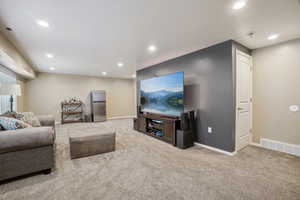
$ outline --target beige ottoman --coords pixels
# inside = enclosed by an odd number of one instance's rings
[[[110,152],[115,150],[115,137],[116,135],[114,131],[104,131],[97,129],[93,128],[95,129],[73,130],[73,132],[69,134],[70,150],[71,159],[90,156],[103,153]]]

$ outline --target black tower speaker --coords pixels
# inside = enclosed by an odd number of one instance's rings
[[[180,123],[181,130],[189,130],[190,128],[189,117],[188,113],[182,113],[180,117],[180,121],[181,125]]]
[[[194,111],[190,111],[189,114],[189,119],[190,129],[192,133],[193,137],[194,142],[195,141],[197,140],[196,125],[195,117],[195,113]]]
[[[176,143],[177,147],[182,148],[180,149],[185,149],[189,147],[193,146],[194,140],[194,133],[192,129],[191,115],[193,115],[194,112],[192,111],[190,112],[186,112],[181,114],[180,119],[180,130],[177,130],[176,133]],[[192,119],[194,122],[194,116],[192,116]]]
[[[192,132],[189,130],[177,130],[176,133],[176,145],[178,148],[185,149],[194,145],[193,143],[193,139]]]

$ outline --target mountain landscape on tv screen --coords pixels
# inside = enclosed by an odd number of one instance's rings
[[[163,90],[152,92],[146,92],[141,90],[141,92],[142,110],[146,112],[152,112],[164,114],[168,115],[172,115],[179,116],[183,110],[183,91],[173,92],[174,91]]]
[[[141,80],[140,89],[141,104],[141,108],[143,112],[156,113],[167,115],[178,116],[183,112],[184,106],[183,101],[184,79],[184,72],[178,72],[176,73],[170,74],[149,79]]]

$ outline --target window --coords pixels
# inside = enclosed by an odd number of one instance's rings
[[[8,111],[10,111],[10,96],[8,95],[0,95],[0,113],[4,113]],[[16,77],[12,76],[0,71],[0,84],[6,84],[12,83],[12,84],[17,82],[16,79]],[[16,110],[17,106],[16,100],[17,100],[16,96],[13,96],[13,110]],[[1,85],[0,86],[1,88]]]

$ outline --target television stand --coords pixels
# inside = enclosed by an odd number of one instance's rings
[[[141,114],[135,119],[134,120],[134,126],[136,130],[145,134],[149,136],[153,137],[171,144],[176,145],[176,132],[180,127],[180,122],[179,118],[155,114]]]

